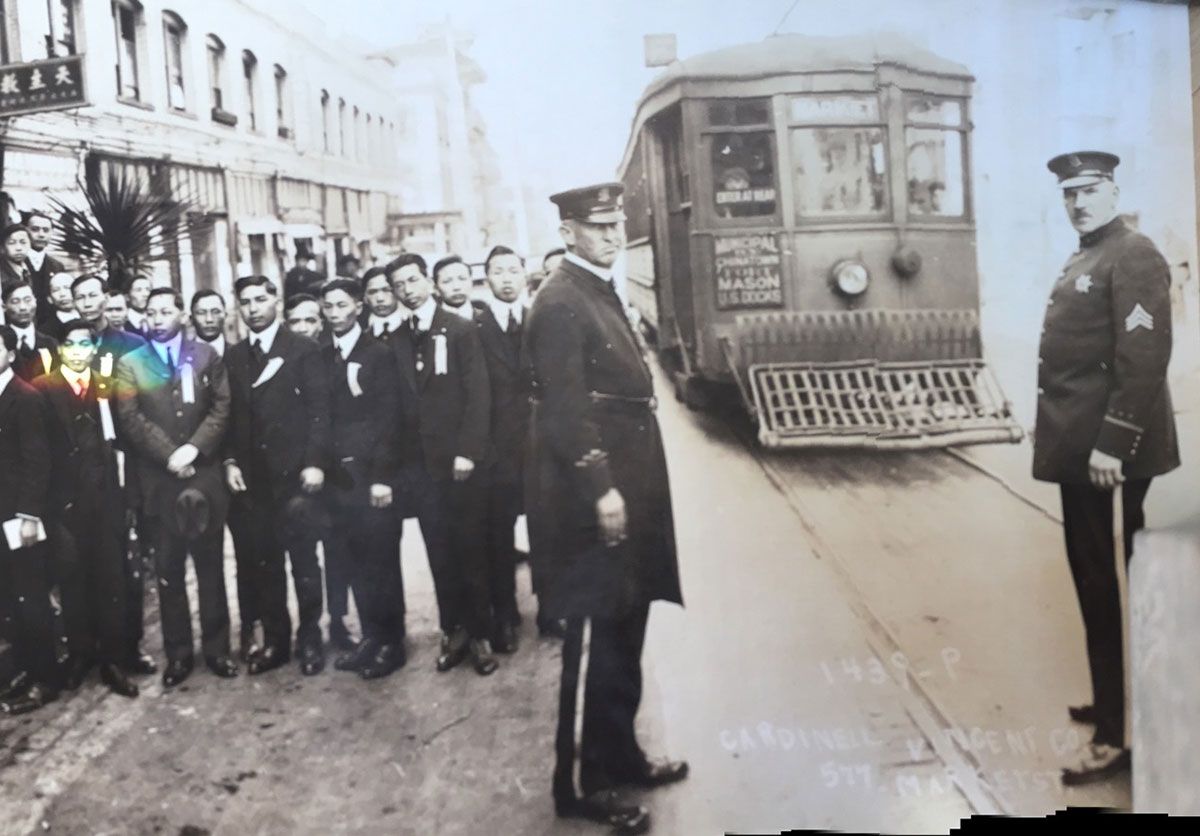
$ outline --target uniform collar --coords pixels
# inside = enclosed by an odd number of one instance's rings
[[[411,312],[409,316],[410,319],[415,317],[418,329],[422,331],[427,331],[431,329],[432,321],[439,305],[431,294],[421,306]]]
[[[461,306],[455,307],[449,305],[443,301],[441,307],[460,318],[468,321],[472,321],[474,317],[474,310],[471,303],[468,299]]]
[[[572,252],[568,251],[564,256],[564,260],[568,261],[596,276],[607,283],[612,283],[612,271],[594,264],[586,260]]]
[[[1124,228],[1124,221],[1119,215],[1106,224],[1080,236],[1080,249],[1094,246],[1117,230]]]
[[[180,354],[183,337],[182,330],[170,340],[163,342],[152,340],[150,342],[156,352],[165,364],[171,365],[167,360],[167,353],[170,349],[172,361],[177,365],[180,361]]]
[[[524,309],[519,299],[511,303],[492,297],[488,303],[497,322],[501,328],[506,328],[510,315],[514,317],[517,323],[521,325]]]
[[[24,328],[16,326],[10,322],[8,323],[10,327],[18,337],[18,345],[20,345],[21,337],[25,337],[29,348],[34,348],[36,343],[36,328],[32,323]]]
[[[55,314],[61,323],[65,323],[81,318],[77,312],[73,311],[63,311],[55,308]]]
[[[407,318],[407,312],[402,305],[386,317],[380,317],[374,314],[370,315],[368,324],[373,334],[378,337],[386,326],[389,332],[395,332],[403,326]]]

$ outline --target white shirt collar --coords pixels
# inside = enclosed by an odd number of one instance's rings
[[[453,307],[442,301],[441,306],[448,311],[467,321],[473,321],[474,317],[474,309],[469,299],[458,307]]]
[[[349,357],[356,345],[362,333],[362,327],[356,322],[351,329],[341,336],[333,335],[333,342],[336,349],[344,359]]]
[[[426,331],[430,330],[433,317],[439,305],[434,297],[430,295],[421,306],[411,312],[410,318],[415,316],[417,320],[417,327],[422,331]]]
[[[86,368],[81,372],[75,372],[65,365],[60,366],[64,379],[75,389],[78,390],[81,382],[86,389],[90,382],[91,371],[90,367]]]
[[[407,319],[407,311],[400,305],[393,313],[386,317],[380,317],[372,313],[369,318],[369,325],[373,335],[378,337],[386,324],[389,332],[394,332],[403,327]]]
[[[137,311],[130,306],[127,310],[127,322],[139,329],[144,328],[145,314]]]
[[[269,354],[280,328],[281,324],[280,320],[276,319],[273,323],[261,332],[257,333],[251,331],[249,339],[252,347],[256,345],[260,346],[264,355]]]
[[[75,311],[63,311],[55,308],[55,313],[60,322],[65,323],[82,317]]]
[[[497,322],[502,329],[506,328],[510,314],[515,317],[518,324],[522,322],[524,308],[521,304],[520,299],[511,303],[492,297],[489,301],[489,306]]]
[[[580,257],[574,253],[568,251],[564,256],[564,260],[568,261],[586,270],[606,282],[612,283],[612,271],[593,264]]]
[[[36,341],[36,329],[32,323],[28,326],[21,328],[9,322],[9,325],[17,336],[18,340],[18,346],[20,346],[21,338],[25,337],[29,348],[34,348]]]
[[[218,355],[223,358],[226,348],[226,341],[223,334],[219,334],[216,338],[210,341],[199,338],[201,342],[204,342],[214,349]]]
[[[38,251],[31,248],[27,254],[27,258],[35,271],[40,271],[44,263],[46,256],[46,251],[44,250]]]
[[[149,341],[164,363],[168,363],[167,358],[167,351],[170,349],[172,360],[175,365],[179,365],[182,339],[182,331],[173,338],[165,342],[161,342],[154,340]]]
[[[14,375],[11,366],[1,373],[0,374],[0,394],[3,394]]]

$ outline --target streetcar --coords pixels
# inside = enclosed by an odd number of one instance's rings
[[[741,400],[756,422],[764,446],[915,448],[1020,440],[1022,432],[982,353],[971,185],[971,73],[964,67],[894,36],[838,38],[781,35],[672,62],[640,98],[618,175],[625,186],[628,244],[625,269],[629,301],[673,376],[677,396],[696,407],[711,402],[713,392],[727,392]]]

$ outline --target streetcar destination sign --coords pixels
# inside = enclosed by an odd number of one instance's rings
[[[0,65],[0,118],[32,113],[79,107],[87,104],[83,67],[83,55],[73,55],[26,63]]]
[[[783,299],[780,249],[775,234],[747,234],[743,235],[717,236],[714,241],[714,264],[718,310],[782,307]]]

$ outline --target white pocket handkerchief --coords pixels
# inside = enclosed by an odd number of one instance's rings
[[[353,397],[359,397],[364,393],[359,382],[359,375],[362,365],[358,362],[348,362],[346,366],[347,370],[347,382],[351,393]]]
[[[257,379],[252,384],[253,389],[272,379],[284,363],[284,359],[280,357],[273,357],[269,359],[267,364]]]

